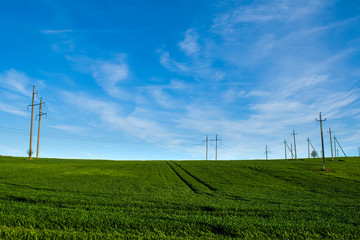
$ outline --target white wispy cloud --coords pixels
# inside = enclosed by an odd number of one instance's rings
[[[228,34],[234,33],[236,26],[243,23],[264,24],[276,21],[294,21],[305,20],[310,15],[315,13],[325,5],[326,3],[319,1],[305,1],[307,0],[297,1],[276,0],[274,1],[258,1],[248,4],[233,2],[229,2],[228,7],[226,10],[218,14],[214,21],[212,28],[213,30]]]
[[[186,55],[191,56],[199,52],[200,48],[200,47],[197,41],[198,41],[198,35],[194,29],[190,29],[186,31],[184,40],[178,43],[179,46],[181,51],[184,51]]]
[[[80,133],[85,131],[86,129],[82,127],[67,125],[51,125],[48,127],[52,128],[62,130],[73,133]]]
[[[0,111],[8,112],[9,113],[20,116],[27,116],[27,113],[23,110],[20,109],[15,106],[7,104],[0,102]]]
[[[188,76],[192,76],[197,79],[201,78],[205,78],[209,80],[216,81],[222,80],[226,74],[221,70],[212,66],[209,58],[203,58],[199,57],[190,59],[186,62],[183,62],[172,59],[168,52],[165,51],[161,53],[160,60],[161,65],[171,71],[184,75]]]
[[[72,32],[75,30],[69,29],[62,29],[56,30],[52,29],[48,29],[46,30],[42,30],[41,33],[52,35],[66,33]]]
[[[28,77],[25,73],[12,69],[10,69],[0,74],[0,86],[4,88],[23,95],[31,95],[31,89],[27,87],[34,81]]]
[[[68,102],[74,105],[79,109],[87,111],[100,119],[104,129],[111,130],[119,130],[128,135],[130,135],[148,142],[156,144],[169,144],[174,143],[173,139],[177,138],[177,135],[164,125],[160,123],[161,121],[152,120],[154,114],[154,110],[150,111],[145,109],[136,109],[132,113],[125,115],[119,105],[115,103],[107,101],[94,99],[84,94],[78,94],[67,92],[63,92],[63,95]]]
[[[117,97],[121,97],[122,91],[118,84],[125,80],[129,77],[129,68],[128,64],[124,61],[124,57],[122,56],[112,61],[95,61],[95,63],[92,67],[91,71],[94,78],[100,87],[101,86],[110,96]]]
[[[66,56],[69,61],[73,62],[75,67],[80,71],[86,74],[90,74],[94,79],[97,85],[98,85],[110,96],[115,98],[124,99],[130,99],[131,95],[122,89],[121,84],[130,78],[130,70],[129,66],[126,61],[126,54],[117,54],[115,58],[109,59],[95,59],[84,56],[76,56],[78,57]]]

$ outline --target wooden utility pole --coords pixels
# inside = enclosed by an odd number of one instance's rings
[[[287,160],[287,156],[286,143],[286,139],[284,139],[284,144],[285,156],[285,160]]]
[[[310,140],[308,136],[307,140],[308,150],[308,157],[310,160]]]
[[[297,160],[296,146],[295,135],[297,135],[293,129],[293,133],[290,135],[293,135],[294,144],[294,148],[295,160]]]
[[[41,117],[42,115],[46,115],[48,113],[42,113],[42,105],[44,104],[45,106],[45,101],[44,103],[42,102],[42,98],[41,97],[39,111],[39,116],[38,114],[39,118],[38,132],[37,147],[37,154],[36,158],[40,157],[39,156],[39,151],[40,139],[40,135],[41,121]]]
[[[33,87],[32,101],[31,108],[32,108],[31,112],[31,116],[30,131],[30,138],[29,155],[29,160],[31,160],[32,154],[33,153],[32,150],[32,143],[33,127],[33,121],[34,107],[34,103],[35,93],[36,95],[35,90],[35,84]]]
[[[329,132],[328,132],[330,136],[330,140],[331,154],[332,160],[334,160],[333,154],[332,141],[331,132],[332,134],[331,128],[329,128]]]
[[[327,120],[325,119],[327,118],[323,119],[322,120],[321,113],[320,111],[319,116],[319,120],[316,120],[318,119],[315,120],[320,122],[320,129],[321,137],[322,151],[323,167],[324,172],[326,170],[325,163],[325,159],[324,144],[323,137],[322,122]]]

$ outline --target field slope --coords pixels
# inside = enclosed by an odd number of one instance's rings
[[[309,239],[314,238],[353,239],[360,238],[360,158],[347,158],[340,161],[326,161],[329,171],[321,171],[322,161],[318,159],[291,161],[278,160],[268,161],[107,161],[44,159],[28,161],[24,158],[0,157],[0,239],[18,238],[35,239],[117,239],[229,239],[233,238],[280,239]]]

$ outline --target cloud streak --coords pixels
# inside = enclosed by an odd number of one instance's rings
[[[123,59],[125,57],[121,56],[113,61],[95,61],[91,69],[91,72],[98,85],[102,87],[104,91],[108,93],[110,96],[120,98],[123,93],[118,84],[128,79],[129,75],[129,67]]]
[[[1,74],[0,75],[0,86],[4,88],[12,91],[19,94],[24,95],[29,95],[29,90],[28,85],[32,82],[33,82],[26,74],[15,70],[14,69],[10,69]]]

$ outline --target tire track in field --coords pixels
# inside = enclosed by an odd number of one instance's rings
[[[167,164],[172,170],[179,178],[179,179],[187,185],[194,193],[199,194],[199,192],[187,181],[175,170],[173,166],[171,166],[169,162],[166,162]]]
[[[216,191],[217,189],[211,186],[198,178],[192,174],[188,171],[178,164],[174,162],[172,162],[176,165],[190,176],[199,183],[207,188],[211,191]]]

